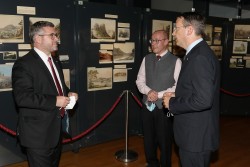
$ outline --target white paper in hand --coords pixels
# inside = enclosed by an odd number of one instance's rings
[[[76,100],[75,96],[71,96],[69,97],[70,99],[70,103],[64,108],[67,109],[72,109],[74,106],[76,102]]]

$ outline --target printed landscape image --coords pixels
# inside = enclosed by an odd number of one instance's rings
[[[114,63],[130,63],[134,62],[135,54],[135,48],[134,43],[116,43],[114,44],[113,55],[113,59]]]
[[[116,21],[115,20],[107,19],[102,19],[92,18],[91,21],[91,42],[98,42],[103,41],[110,42],[114,42],[116,37],[116,31],[115,26]]]
[[[1,19],[0,28],[0,42],[4,43],[17,42],[24,42],[23,31],[23,18],[22,16],[8,15],[0,15],[0,21]]]
[[[93,91],[97,90],[110,89],[112,88],[112,68],[88,68],[87,76],[88,78],[88,91]]]

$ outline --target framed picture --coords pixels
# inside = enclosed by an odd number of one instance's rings
[[[24,23],[23,16],[17,15],[4,15],[0,14],[0,21],[1,19],[0,26],[0,43],[17,43],[24,42]]]
[[[250,25],[235,25],[234,32],[234,40],[245,40],[250,39]]]
[[[234,41],[233,44],[233,53],[236,54],[246,54],[247,52],[248,42],[240,41]]]

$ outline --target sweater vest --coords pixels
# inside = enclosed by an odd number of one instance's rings
[[[163,56],[162,56],[160,60],[158,60],[154,53],[153,53],[146,55],[145,60],[145,71],[146,81],[146,85],[152,89],[158,92],[165,90],[173,86],[175,82],[174,78],[175,64],[176,66],[177,57],[170,53],[171,52],[166,52],[168,53]],[[155,103],[158,108],[160,109],[163,107],[162,103],[162,99],[158,99]],[[143,95],[143,102],[145,103],[147,100],[147,95]]]

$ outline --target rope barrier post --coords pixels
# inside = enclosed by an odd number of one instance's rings
[[[120,161],[124,162],[128,163],[126,162],[131,162],[137,160],[138,156],[139,155],[135,152],[131,150],[128,150],[128,92],[130,91],[126,90],[126,110],[125,131],[125,150],[120,150],[115,153],[115,158]]]

